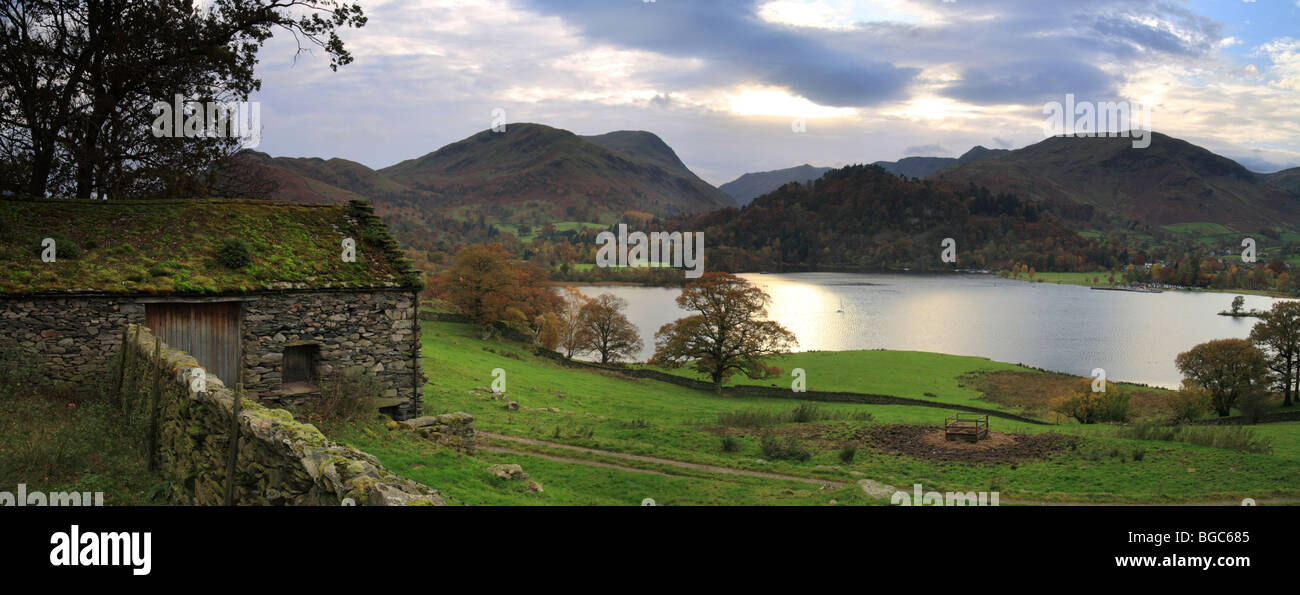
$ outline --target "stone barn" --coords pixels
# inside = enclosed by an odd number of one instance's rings
[[[323,382],[338,374],[370,374],[379,386],[381,409],[401,420],[420,415],[422,378],[418,308],[419,277],[368,203],[308,204],[242,200],[96,201],[70,200],[29,200],[0,198],[0,348],[14,349],[53,383],[88,392],[104,386],[109,363],[120,347],[127,324],[145,324],[168,344],[195,357],[208,374],[230,388],[242,382],[249,397],[270,403],[299,403],[320,394]]]

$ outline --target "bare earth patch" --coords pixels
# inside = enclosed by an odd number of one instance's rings
[[[851,427],[840,424],[803,423],[773,428],[705,428],[710,434],[759,435],[766,433],[797,438],[803,445],[818,450],[832,450],[851,445],[934,461],[954,462],[1007,463],[1046,459],[1051,454],[1066,450],[1072,442],[1077,443],[1081,438],[1048,433],[1040,434],[1022,434],[990,432],[987,438],[975,443],[959,440],[947,441],[943,427],[903,425],[876,425]]]
[[[943,428],[903,425],[887,425],[863,428],[858,436],[865,445],[885,451],[929,460],[952,462],[1004,463],[1044,459],[1053,453],[1065,450],[1071,442],[1075,442],[1079,438],[1054,434],[1013,434],[990,431],[988,438],[972,444],[961,440],[947,441]]]

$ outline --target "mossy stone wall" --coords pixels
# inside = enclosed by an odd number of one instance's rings
[[[357,505],[443,505],[443,500],[436,490],[387,471],[369,454],[330,441],[314,426],[296,421],[288,411],[268,408],[241,396],[237,426],[232,421],[236,392],[214,377],[207,376],[205,390],[196,393],[193,380],[199,367],[195,359],[156,340],[152,332],[142,325],[131,325],[126,329],[125,348],[111,373],[124,407],[131,415],[154,421],[156,444],[152,452],[160,472],[171,481],[171,501],[178,504],[217,505],[224,504],[232,429],[238,427],[238,446],[234,476],[233,503],[239,505],[341,505],[348,499]]]

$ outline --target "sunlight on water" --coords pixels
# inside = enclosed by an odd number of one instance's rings
[[[1082,375],[1097,367],[1106,368],[1109,378],[1176,388],[1181,378],[1173,362],[1178,353],[1210,339],[1248,336],[1255,319],[1217,316],[1217,312],[1227,309],[1235,294],[1174,292],[1155,294],[1091,290],[1082,287],[1010,281],[989,275],[932,275],[803,273],[799,274],[742,275],[773,297],[769,315],[797,335],[800,350],[900,349],[970,355]],[[646,359],[653,353],[653,333],[664,324],[686,315],[673,301],[680,292],[677,288],[615,287],[579,287],[589,297],[608,292],[629,300],[628,318],[639,327],[646,345],[639,358]],[[1246,295],[1246,309],[1268,309],[1275,299]]]

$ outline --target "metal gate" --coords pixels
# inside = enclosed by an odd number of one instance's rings
[[[194,357],[209,375],[214,375],[230,388],[240,381],[241,355],[240,324],[241,302],[218,302],[214,303],[146,303],[146,325],[167,344],[173,348],[182,350]]]

